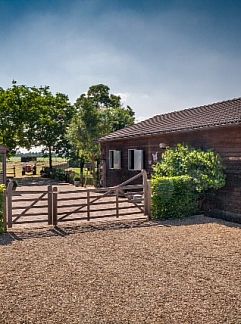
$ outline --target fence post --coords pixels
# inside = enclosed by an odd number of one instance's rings
[[[7,224],[10,229],[12,226],[12,193],[13,183],[11,180],[8,184],[6,192],[7,198],[7,209],[6,207],[7,215]]]
[[[48,187],[48,225],[52,225],[53,223],[53,198],[52,187],[50,184]]]
[[[148,219],[151,220],[151,205],[152,201],[151,198],[152,194],[151,189],[151,180],[147,180],[147,211]]]
[[[52,203],[53,205],[52,214],[53,212],[52,217],[52,223],[55,227],[56,226],[58,222],[57,215],[57,198],[58,200],[57,193],[58,195],[57,191],[58,189],[57,187],[53,187],[52,196]]]
[[[87,219],[89,222],[90,218],[90,192],[87,188]]]
[[[7,198],[6,189],[3,193],[3,227],[5,233],[7,230]]]
[[[150,221],[151,217],[151,185],[150,180],[148,180],[146,171],[144,169],[143,171],[143,182],[144,200],[144,214],[149,217],[148,218]]]
[[[117,188],[115,192],[116,194],[116,217],[119,218],[119,189]]]
[[[144,201],[144,215],[148,215],[148,189],[147,178],[147,174],[145,170],[142,170],[143,178],[143,185]]]

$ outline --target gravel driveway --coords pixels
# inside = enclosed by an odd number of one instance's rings
[[[18,230],[13,233],[0,236],[0,323],[38,324],[106,323],[241,323],[241,228],[234,224],[200,216],[196,216],[182,221],[172,221],[159,223],[140,221],[124,223],[105,223],[53,229],[40,229]]]

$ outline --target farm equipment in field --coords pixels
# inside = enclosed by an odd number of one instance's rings
[[[32,173],[34,175],[36,175],[37,167],[36,169],[36,164],[32,165],[31,164],[27,164],[23,166],[22,169],[22,175],[25,175],[27,172],[27,174]]]
[[[37,167],[36,168],[37,159],[36,157],[30,156],[24,156],[22,157],[21,158],[21,162],[24,163],[22,167],[22,175],[33,173],[31,174],[36,175]]]

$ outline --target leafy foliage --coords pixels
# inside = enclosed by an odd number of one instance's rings
[[[0,233],[3,233],[4,231],[3,216],[3,195],[5,188],[5,186],[4,185],[0,185]]]
[[[0,92],[0,132],[1,136],[0,140],[2,144],[6,145],[10,151],[14,151],[17,146],[21,146],[29,148],[34,144],[34,138],[33,134],[35,127],[34,128],[35,119],[37,108],[34,103],[37,95],[38,95],[38,90],[34,87],[30,88],[23,85],[19,85],[17,86],[14,80],[12,87],[5,90],[1,89]]]
[[[71,146],[66,135],[67,129],[74,114],[74,107],[71,105],[67,96],[58,92],[54,95],[49,91],[49,87],[45,87],[40,89],[40,95],[38,98],[38,116],[36,116],[36,130],[35,134],[36,144],[43,146],[48,153],[49,157],[49,161],[50,169],[52,166],[52,151],[61,156],[67,156]]]
[[[66,136],[66,131],[74,112],[74,107],[70,104],[67,96],[61,93],[53,94],[50,92],[49,87],[28,87],[24,85],[18,85],[13,81],[12,87],[5,90],[0,87],[0,143],[6,145],[12,154],[19,147],[29,148],[33,146],[42,146],[48,151],[50,168],[52,163],[52,152],[63,155],[69,150],[70,145]]]
[[[100,146],[98,142],[99,138],[112,132],[125,127],[134,123],[134,112],[129,106],[125,107],[122,105],[120,97],[109,93],[109,87],[102,84],[91,86],[86,94],[82,94],[77,100],[75,104],[76,114],[73,119],[69,128],[68,135],[71,142],[81,160],[99,163],[100,159]],[[98,180],[98,175],[96,177]]]
[[[191,215],[197,210],[197,195],[194,190],[194,186],[192,178],[190,176],[184,175],[185,176],[165,177],[157,176],[153,177],[151,181],[152,187],[152,216],[156,219],[179,218]]]
[[[153,200],[153,213],[154,217],[159,218],[181,217],[190,215],[196,211],[200,197],[210,190],[215,190],[225,186],[225,178],[221,161],[219,155],[211,151],[203,151],[199,149],[193,149],[185,145],[178,144],[177,147],[168,149],[163,156],[162,161],[156,164],[152,178]]]
[[[224,171],[221,160],[218,154],[212,151],[203,151],[199,149],[193,149],[187,146],[181,145],[183,144],[179,144],[174,148],[167,149],[163,156],[163,160],[155,165],[154,170],[154,177],[158,176],[162,176],[170,177],[177,176],[186,175],[190,176],[193,180],[195,190],[199,193],[203,193],[208,190],[215,190],[220,188],[225,185],[225,178]]]

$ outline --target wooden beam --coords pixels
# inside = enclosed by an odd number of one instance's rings
[[[58,189],[57,187],[53,187],[53,194],[52,192],[53,200],[53,210],[52,219],[52,223],[55,227],[58,223],[58,219],[57,204],[58,196],[57,198],[58,193]]]
[[[53,198],[52,187],[50,184],[48,187],[48,225],[52,225],[53,223]]]

